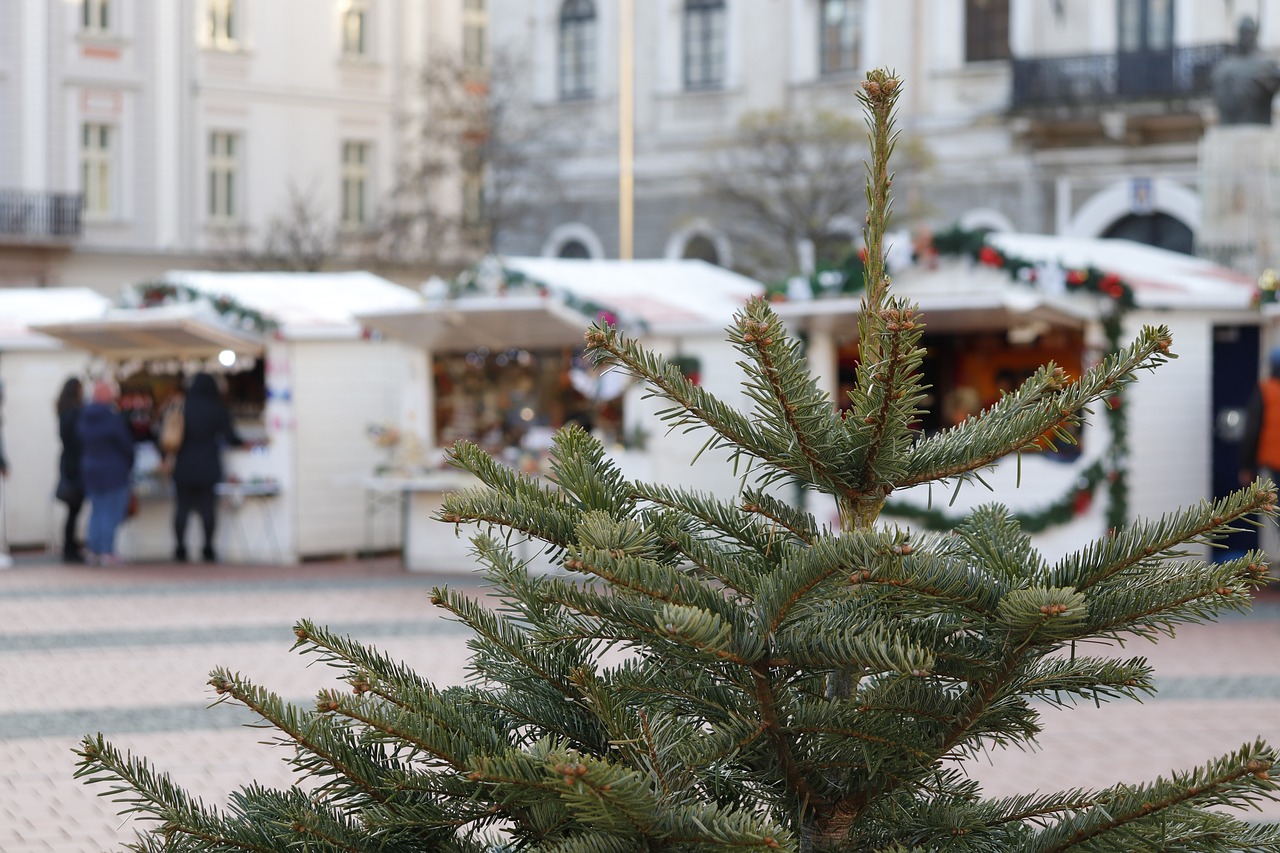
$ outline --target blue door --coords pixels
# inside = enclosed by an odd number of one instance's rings
[[[1213,437],[1212,446],[1212,481],[1214,498],[1223,497],[1239,487],[1238,472],[1238,459],[1246,409],[1258,382],[1258,367],[1260,355],[1260,339],[1258,326],[1215,326],[1213,331],[1212,398]],[[1231,534],[1223,541],[1224,548],[1212,549],[1211,556],[1215,561],[1222,561],[1243,555],[1247,550],[1258,547],[1258,534],[1255,528],[1247,527],[1240,532]]]

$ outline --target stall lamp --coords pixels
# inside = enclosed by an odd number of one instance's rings
[[[231,350],[224,350],[219,353],[218,360],[223,367],[230,368],[236,363],[237,357],[235,352]]]

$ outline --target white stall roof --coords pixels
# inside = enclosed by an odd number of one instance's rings
[[[500,261],[500,269],[526,277],[525,284],[506,293],[500,291],[470,294],[451,299],[420,300],[411,308],[360,311],[359,317],[364,324],[392,337],[410,341],[435,351],[463,351],[483,346],[532,348],[576,345],[582,341],[585,330],[596,318],[594,310],[608,310],[630,334],[682,334],[710,332],[719,335],[745,301],[764,292],[761,283],[698,260],[593,260],[504,257]]]
[[[104,316],[110,305],[109,300],[95,291],[85,288],[0,288],[0,349],[50,349],[60,346],[56,339],[33,330],[33,326],[58,322],[74,321]]]
[[[711,327],[718,331],[728,325],[734,313],[752,297],[764,295],[764,287],[757,281],[701,260],[599,260],[528,257],[506,257],[501,260],[505,267],[521,273],[551,289],[568,293],[579,299],[600,303],[616,313],[637,317],[654,333],[674,333]]]
[[[34,327],[41,333],[59,339],[72,346],[105,358],[118,360],[155,358],[160,356],[183,358],[207,358],[216,356],[225,349],[242,354],[260,354],[263,348],[260,336],[254,333],[233,328],[207,306],[198,302],[142,309],[112,309],[91,317],[59,323],[45,323]]]
[[[1251,278],[1209,261],[1125,240],[1069,238],[1040,235],[1002,233],[989,235],[987,241],[1008,255],[1043,265],[1036,284],[1011,281],[1008,272],[965,259],[941,257],[934,265],[915,265],[893,274],[893,293],[918,303],[929,331],[948,333],[1004,329],[1031,324],[1079,326],[1098,313],[1097,299],[1066,291],[1062,277],[1068,270],[1090,267],[1118,276],[1132,287],[1137,307],[1195,310],[1244,310],[1250,307],[1256,285]],[[801,321],[808,327],[857,335],[850,318],[860,307],[861,297],[782,302],[775,308],[783,319]],[[1056,269],[1059,278],[1055,287],[1049,270]]]
[[[931,266],[920,265],[901,270],[892,276],[892,294],[918,304],[928,331],[936,333],[958,333],[1006,330],[1030,324],[1042,324],[1080,328],[1097,312],[1092,302],[1043,292],[1029,285],[1012,282],[1005,272],[964,260],[943,258]],[[776,313],[787,322],[798,321],[805,327],[849,337],[856,337],[857,329],[853,317],[861,307],[861,295],[783,302],[774,306]]]
[[[1136,304],[1142,308],[1249,309],[1256,285],[1253,278],[1207,260],[1126,240],[1095,238],[1074,238],[1014,233],[992,233],[987,241],[1009,255],[1057,264],[1068,269],[1092,266],[1104,272],[1118,275],[1133,288]]]
[[[357,337],[361,332],[361,324],[354,318],[358,311],[390,311],[412,307],[421,303],[421,298],[412,291],[369,272],[224,272],[175,270],[166,273],[162,280],[179,285],[184,285],[212,297],[225,296],[277,322],[283,335],[288,338],[331,337]]]

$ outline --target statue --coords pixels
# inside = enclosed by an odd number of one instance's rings
[[[1211,80],[1213,95],[1218,109],[1221,125],[1270,125],[1272,121],[1272,99],[1280,87],[1280,66],[1272,59],[1256,55],[1259,26],[1253,18],[1245,16],[1238,26],[1238,40],[1235,53],[1218,62],[1212,71]]]

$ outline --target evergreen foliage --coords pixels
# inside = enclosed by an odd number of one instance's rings
[[[1251,824],[1215,807],[1242,807],[1276,797],[1273,748],[1260,743],[1144,784],[986,799],[963,765],[992,745],[1033,746],[1043,706],[1139,698],[1155,690],[1144,658],[1076,655],[1079,641],[1171,634],[1174,627],[1247,606],[1266,569],[1260,553],[1214,565],[1183,551],[1276,506],[1274,485],[1257,482],[1222,500],[1121,529],[1054,563],[1040,555],[1003,505],[984,506],[951,533],[922,533],[874,524],[885,497],[902,485],[971,477],[1000,456],[1029,448],[1170,355],[1167,329],[1147,328],[1133,344],[1071,383],[1051,365],[982,416],[926,439],[911,430],[922,401],[920,323],[912,306],[894,298],[878,258],[888,204],[896,77],[873,71],[862,88],[872,134],[868,282],[861,324],[862,360],[850,412],[842,417],[809,375],[800,349],[763,300],[747,304],[729,330],[748,374],[749,411],[735,411],[611,326],[594,326],[587,339],[596,358],[642,377],[669,403],[663,415],[673,429],[706,429],[708,447],[750,467],[749,488],[732,497],[627,481],[592,437],[572,426],[555,437],[552,484],[517,476],[466,443],[454,448],[454,460],[485,485],[447,500],[444,521],[481,525],[475,555],[502,602],[494,609],[454,589],[437,589],[432,600],[474,630],[469,685],[437,689],[399,662],[304,620],[296,626],[298,649],[340,669],[348,689],[323,691],[313,709],[292,707],[237,673],[214,672],[216,693],[251,708],[290,745],[303,786],[280,792],[249,784],[222,810],[196,802],[151,767],[95,736],[83,741],[79,773],[155,824],[137,850],[278,851],[657,851],[767,850],[950,851],[1280,851],[1280,827]],[[842,524],[834,530],[773,496],[768,486],[796,482],[836,498]],[[540,539],[565,571],[552,577],[531,573],[505,543],[512,532]]]

